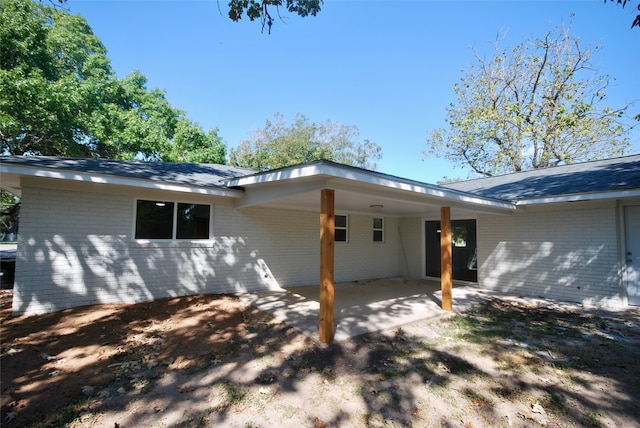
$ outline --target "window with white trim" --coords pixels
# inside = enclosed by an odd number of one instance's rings
[[[384,242],[384,218],[380,218],[374,217],[372,227],[373,225],[373,242]]]
[[[182,203],[164,201],[136,200],[135,239],[164,240],[194,240],[210,238],[211,215],[211,205],[206,204]]]
[[[334,215],[334,240],[337,242],[348,242],[348,215]]]

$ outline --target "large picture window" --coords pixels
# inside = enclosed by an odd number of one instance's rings
[[[135,239],[165,240],[176,239],[184,240],[209,239],[210,235],[211,206],[204,204],[178,203],[163,201],[137,200],[136,207]]]

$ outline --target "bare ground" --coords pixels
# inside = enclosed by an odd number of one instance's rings
[[[1,291],[1,426],[117,427],[323,427],[631,427],[640,426],[640,311],[636,309],[614,312],[591,311],[578,307],[523,300],[490,300],[465,313],[438,320],[416,322],[394,330],[368,334],[325,346],[232,296],[205,295],[168,299],[133,305],[105,305],[70,309],[50,315],[12,318],[10,312],[11,291]]]

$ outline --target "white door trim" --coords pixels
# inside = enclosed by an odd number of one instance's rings
[[[623,277],[625,295],[628,305],[640,306],[640,205],[627,205],[622,207],[623,213],[623,247],[622,255]]]

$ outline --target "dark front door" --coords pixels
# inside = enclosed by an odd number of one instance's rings
[[[467,220],[451,220],[452,236],[452,257],[453,279],[458,280],[477,282],[477,256],[476,219],[469,219]],[[441,277],[440,246],[440,221],[425,221],[425,228],[426,270],[426,276],[431,277]]]

